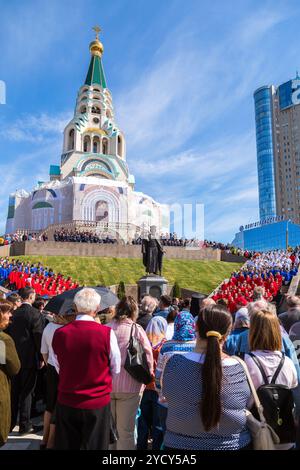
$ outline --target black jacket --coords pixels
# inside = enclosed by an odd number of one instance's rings
[[[137,319],[136,323],[143,327],[143,328],[145,331],[148,325],[148,324],[152,318],[153,318],[151,314],[145,313],[140,312],[139,315],[138,319]]]
[[[280,314],[278,317],[284,328],[289,335],[289,331],[293,325],[295,323],[300,321],[300,310],[298,309],[291,309],[288,311]]]
[[[9,326],[6,332],[13,338],[19,358],[21,363],[21,367],[25,369],[37,368],[39,362],[42,358],[40,351],[41,345],[41,341],[44,325],[42,316],[38,310],[28,304],[22,304],[19,308],[14,311],[11,324]]]

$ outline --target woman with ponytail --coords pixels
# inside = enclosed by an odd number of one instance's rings
[[[164,442],[165,449],[188,450],[239,450],[251,448],[251,437],[249,432],[246,428],[246,415],[245,410],[250,397],[250,392],[244,370],[237,360],[228,356],[222,351],[224,343],[232,328],[232,317],[225,307],[220,305],[210,305],[200,311],[196,326],[197,339],[194,351],[184,355],[175,355],[170,358],[164,369],[162,380],[162,393],[168,403],[167,429]]]

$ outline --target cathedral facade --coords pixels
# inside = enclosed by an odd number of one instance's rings
[[[115,120],[112,96],[107,86],[102,62],[103,46],[98,37],[98,28],[96,28],[96,38],[90,45],[91,58],[85,82],[78,92],[74,116],[64,129],[63,146],[60,165],[50,165],[49,182],[40,182],[30,193],[23,190],[19,190],[10,195],[6,228],[6,233],[12,233],[18,230],[40,231],[52,226],[63,226],[75,222],[88,226],[96,227],[100,233],[102,229],[123,238],[131,238],[154,225],[159,233],[169,231],[169,219],[167,209],[145,194],[134,190],[135,178],[129,171],[126,161],[126,142],[124,134],[119,128]]]

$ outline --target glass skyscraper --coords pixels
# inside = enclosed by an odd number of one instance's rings
[[[265,220],[271,217],[282,216],[300,224],[300,102],[300,78],[297,73],[296,78],[280,85],[277,89],[272,85],[260,87],[254,93],[256,132],[258,178],[259,191],[259,203],[260,221]]]
[[[256,134],[257,152],[258,186],[259,184],[259,200],[260,220],[276,216],[275,174],[274,169],[274,157],[273,150],[274,146],[273,141],[273,110],[272,97],[274,93],[274,86],[264,86],[255,91],[254,95],[255,107]]]
[[[296,78],[284,83],[277,87],[270,85],[260,87],[254,93],[256,132],[260,222],[241,227],[233,242],[234,245],[244,249],[264,251],[274,249],[283,249],[289,246],[295,247],[300,245],[300,78],[297,73]]]

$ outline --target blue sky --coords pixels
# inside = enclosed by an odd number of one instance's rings
[[[115,0],[111,2],[100,0],[34,0],[5,2],[0,0],[0,79],[5,81],[7,89],[7,104],[0,106],[0,233],[4,228],[9,193],[18,188],[32,189],[37,180],[47,180],[50,162],[58,165],[62,148],[62,130],[73,113],[77,91],[84,81],[89,62],[88,46],[94,35],[91,27],[98,23],[102,28],[101,38],[105,48],[103,60],[108,86],[112,92],[117,122],[126,134],[128,164],[136,179],[136,189],[145,192],[163,203],[201,203],[205,205],[205,234],[208,239],[231,241],[239,226],[258,220],[258,203],[253,92],[259,86],[270,83],[279,84],[294,77],[300,63],[297,42],[299,34],[300,5],[298,0],[225,0]]]

